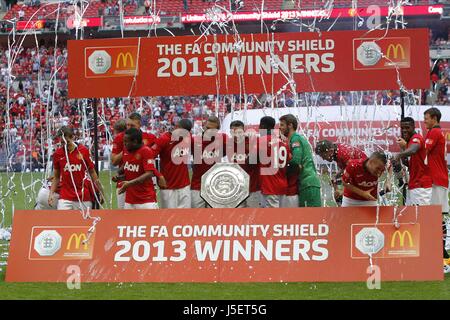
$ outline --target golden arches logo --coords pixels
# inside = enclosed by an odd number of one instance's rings
[[[125,55],[122,51],[118,56],[116,62],[116,68],[119,68],[120,62],[122,62],[122,68],[133,68],[135,67],[134,60],[130,52],[126,52]],[[128,63],[130,60],[130,65],[128,65]]]
[[[401,247],[404,247],[405,243],[405,239],[407,235],[408,237],[409,248],[414,246],[412,236],[410,232],[409,231],[405,231],[401,232],[398,230],[394,232],[394,233],[391,240],[391,247],[394,247],[396,242],[397,236],[399,239],[399,243]]]
[[[74,239],[75,243],[75,249],[79,250],[81,243],[84,247],[84,251],[88,249],[87,238],[85,233],[83,233],[79,234],[73,233],[70,237],[66,247],[67,250],[71,249],[72,242]]]
[[[398,58],[399,51],[401,54],[401,59],[406,59],[404,47],[400,44],[390,44],[388,47],[386,54],[386,56],[390,59],[392,58],[391,53],[393,53],[393,58],[396,59]]]

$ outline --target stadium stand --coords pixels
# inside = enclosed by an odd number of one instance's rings
[[[154,8],[150,7],[152,12],[162,15],[178,15],[184,13],[203,13],[216,4],[232,10],[247,11],[256,11],[261,10],[261,1],[251,0],[242,1],[242,6],[233,1],[230,9],[230,1],[226,0],[213,1],[211,0],[158,0],[154,1],[149,1],[151,6],[155,4]],[[8,20],[15,18],[22,20],[27,20],[33,17],[36,19],[56,19],[57,15],[58,4],[54,3],[47,3],[43,2],[38,5],[34,5],[30,2],[21,2],[12,6],[3,19]],[[285,10],[321,8],[327,3],[325,1],[309,0],[264,0],[264,10]],[[113,16],[118,14],[119,10],[117,1],[92,1],[86,10],[84,17]],[[143,7],[143,0],[138,7],[137,0],[128,0],[124,2],[124,14],[145,14],[145,10],[138,10]],[[367,7],[371,5],[387,6],[387,1],[383,0],[359,0],[357,3],[358,7]],[[68,3],[61,4],[60,19],[73,14]],[[336,7],[352,7],[352,2],[348,0],[337,0],[332,4]],[[425,5],[437,3],[437,1],[423,0],[412,1],[412,5]],[[21,9],[24,12],[20,18]]]
[[[9,20],[15,18],[21,20],[29,20],[30,18],[37,19],[57,19],[58,4],[54,3],[43,3],[37,6],[34,6],[22,4],[16,4],[8,11],[3,20]],[[97,1],[91,1],[83,16],[88,18],[93,17],[97,17],[103,15],[117,15],[119,11],[118,1],[105,2]],[[124,14],[134,14],[137,8],[137,2],[134,0],[124,1]],[[73,6],[66,3],[61,4],[59,17],[62,19],[75,13],[72,11]],[[19,19],[19,12],[23,9],[24,15]]]

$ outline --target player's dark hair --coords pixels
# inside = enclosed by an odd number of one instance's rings
[[[384,152],[376,151],[371,154],[370,159],[376,159],[381,160],[386,166],[387,162],[387,156]]]
[[[286,122],[287,125],[292,124],[294,130],[297,130],[298,124],[297,118],[293,115],[292,114],[288,114],[286,115],[282,115],[284,116],[280,117],[280,121],[282,121]]]
[[[210,116],[209,116],[207,120],[207,122],[211,122],[217,124],[217,129],[220,129],[220,121],[218,117],[214,115]]]
[[[186,130],[190,132],[192,128],[192,122],[188,119],[181,119],[177,124],[178,127]]]
[[[113,128],[119,133],[126,131],[127,127],[126,125],[126,121],[123,119],[118,119],[120,120],[116,121]]]
[[[427,109],[424,113],[424,115],[428,114],[431,118],[436,118],[437,122],[440,122],[441,117],[441,113],[439,109],[434,107]]]
[[[63,126],[58,130],[57,135],[57,137],[63,137],[63,136],[70,139],[74,137],[74,134],[73,129],[67,126]]]
[[[232,128],[237,128],[235,127],[243,128],[244,130],[245,126],[243,122],[239,120],[234,120],[236,121],[232,121],[230,124],[230,129]]]
[[[274,118],[270,116],[265,116],[260,119],[260,127],[261,129],[272,130],[275,128],[275,123],[276,123]]]
[[[136,128],[130,128],[125,131],[125,135],[128,135],[132,141],[134,141],[138,144],[142,144],[142,134],[141,130],[140,130]]]
[[[334,143],[328,140],[322,140],[318,142],[315,148],[315,153],[319,155],[321,155],[331,149],[334,149]]]
[[[400,122],[402,123],[406,123],[411,124],[414,128],[415,126],[415,120],[411,117],[404,117],[406,118],[402,118]]]
[[[140,114],[136,112],[132,113],[128,116],[128,119],[137,121],[141,121],[142,118]]]

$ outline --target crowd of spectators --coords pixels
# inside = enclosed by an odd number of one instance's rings
[[[48,44],[35,48],[25,48],[19,52],[11,67],[12,80],[8,75],[9,52],[7,48],[0,49],[0,171],[8,164],[10,168],[35,170],[41,168],[46,155],[48,144],[47,139],[54,134],[54,129],[64,125],[71,125],[81,137],[93,128],[93,115],[92,100],[68,100],[67,81],[67,48],[55,48]],[[124,98],[108,98],[98,100],[98,111],[100,122],[100,145],[99,150],[103,153],[111,139],[112,127],[117,120],[134,111],[139,112],[142,116],[144,130],[158,134],[167,130],[181,118],[190,118],[194,123],[194,133],[199,132],[203,120],[217,111],[221,119],[232,111],[277,107],[343,105],[398,104],[400,96],[398,91],[359,92],[344,92],[308,93],[294,94],[286,90],[279,95],[265,94],[249,94],[245,96],[214,96],[216,95]],[[449,83],[448,76],[449,70],[447,59],[436,62],[436,70],[431,77],[437,97],[437,104],[449,104]],[[431,95],[425,92],[421,104]],[[55,63],[58,71],[54,82]],[[9,107],[7,89],[9,80]],[[6,155],[12,156],[7,160]],[[83,124],[82,119],[87,119]]]
[[[450,78],[449,80],[450,71],[448,59],[441,59],[436,62],[431,75],[432,85],[432,89],[429,94],[432,99],[435,100],[435,104],[440,105],[450,105]]]

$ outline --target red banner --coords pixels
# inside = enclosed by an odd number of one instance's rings
[[[219,21],[227,21],[231,19],[235,21],[250,21],[287,19],[328,18],[352,18],[356,16],[364,17],[375,16],[388,16],[390,7],[377,7],[377,10],[366,8],[333,8],[332,10],[316,9],[294,10],[278,10],[258,12],[237,12],[230,14],[216,14],[213,16],[205,14],[184,14],[181,18],[183,23],[193,23],[210,22],[219,18]],[[433,15],[438,16],[443,14],[443,5],[425,5],[423,6],[407,6],[398,8],[396,13],[404,16]]]
[[[71,29],[75,28],[88,27],[99,27],[103,26],[103,17],[93,17],[89,18],[75,19],[75,16],[71,16],[67,19],[66,24],[67,28]]]
[[[161,22],[161,18],[158,16],[125,16],[123,20],[123,22],[124,26],[141,25],[147,25],[158,24]]]
[[[442,224],[440,208],[436,206],[398,208],[381,206],[377,217],[377,209],[372,207],[344,208],[294,208],[269,209],[182,209],[119,211],[93,211],[91,215],[101,217],[92,236],[88,238],[88,230],[92,220],[83,220],[79,211],[15,211],[6,282],[65,282],[69,275],[67,271],[79,268],[81,282],[266,282],[327,281],[366,281],[370,264],[369,254],[372,255],[372,263],[380,269],[381,281],[405,280],[443,280],[442,263]],[[394,227],[393,220],[397,214],[399,228]]]
[[[16,25],[16,29],[19,30],[36,30],[43,29],[45,25],[46,20],[36,20],[34,21],[18,21]]]
[[[84,40],[72,40],[68,42],[69,96],[73,98],[125,96],[147,96],[254,93],[263,92],[275,92],[286,89],[292,89],[299,92],[398,89],[398,73],[406,88],[429,88],[429,57],[427,29],[410,29],[404,30],[378,31],[368,33],[364,31],[343,31],[316,33],[302,33],[252,34],[242,35],[239,43],[231,36],[220,35],[203,38],[194,36],[143,38]]]

